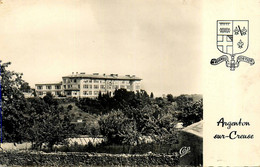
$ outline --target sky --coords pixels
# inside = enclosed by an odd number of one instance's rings
[[[162,96],[162,94],[171,94],[175,95],[184,94],[202,94],[202,87],[201,83],[202,79],[202,52],[201,48],[202,20],[202,6],[199,1],[185,0],[134,0],[130,1],[114,0],[41,0],[37,1],[33,0],[25,0],[21,1],[13,0],[2,0],[0,7],[0,60],[13,63],[8,69],[23,73],[23,79],[33,87],[35,83],[54,82],[61,81],[61,77],[76,72],[83,72],[90,74],[98,72],[107,74],[114,73],[121,75],[135,75],[143,79],[141,83],[142,89],[146,90],[148,93],[152,92],[157,96]]]

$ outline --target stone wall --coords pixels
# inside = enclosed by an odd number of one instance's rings
[[[46,153],[40,152],[18,151],[12,151],[7,152],[0,152],[0,165],[4,165],[11,166],[9,165],[30,166],[111,166],[115,165],[126,166],[145,166],[162,165],[175,166],[179,164],[179,160],[178,155],[153,154],[118,154],[86,153]]]

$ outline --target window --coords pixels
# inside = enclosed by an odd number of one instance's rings
[[[94,91],[94,95],[98,95],[99,91]]]
[[[99,80],[94,80],[94,83],[99,83]]]
[[[78,85],[79,90],[80,89],[80,85]]]
[[[89,80],[89,83],[92,83],[92,80]]]
[[[136,89],[140,89],[140,86],[136,86]]]
[[[55,94],[56,95],[60,95],[62,93],[60,91],[56,91]]]
[[[114,85],[114,89],[118,89],[120,87],[118,85]]]
[[[64,89],[66,89],[66,85],[63,85]]]
[[[71,95],[71,92],[67,92],[67,95]]]
[[[37,86],[37,89],[41,90],[42,88],[42,86]]]
[[[46,86],[46,89],[51,89],[51,86]]]
[[[94,89],[99,89],[99,85],[94,85]]]
[[[88,95],[88,92],[87,91],[83,91],[83,95]]]
[[[63,79],[63,82],[66,83],[66,79]]]
[[[85,89],[88,89],[88,85],[83,85],[84,90]]]
[[[92,85],[88,85],[89,89],[92,89]]]
[[[61,88],[58,84],[57,86],[56,84],[55,89],[61,89]]]
[[[120,82],[123,84],[126,82],[124,81]]]
[[[100,85],[100,89],[105,89],[105,85]]]
[[[74,83],[78,82],[76,81],[78,80],[74,79]]]
[[[127,89],[130,89],[130,86],[127,86]]]
[[[92,95],[92,91],[89,91],[89,95]]]
[[[123,85],[121,85],[120,88],[125,88],[125,86]]]
[[[43,92],[38,92],[39,95],[43,95]]]

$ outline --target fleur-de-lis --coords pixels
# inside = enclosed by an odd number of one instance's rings
[[[238,48],[242,49],[244,44],[240,38],[240,41],[237,43],[238,47]]]
[[[235,35],[238,35],[239,33],[239,31],[237,27],[236,27],[234,31]]]
[[[244,26],[242,30],[242,35],[246,35],[247,31]]]

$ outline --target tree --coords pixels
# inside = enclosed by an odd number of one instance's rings
[[[153,140],[157,142],[162,141],[170,136],[174,136],[170,139],[173,141],[173,139],[177,140],[177,137],[175,135],[174,127],[176,123],[176,119],[171,114],[167,114],[163,112],[161,108],[156,105],[147,105],[142,108],[131,108],[129,107],[123,110],[117,110],[102,116],[99,122],[100,126],[100,130],[101,134],[107,137],[109,143],[124,144],[129,144],[131,145],[140,144],[145,136],[149,136],[153,138]]]
[[[67,110],[69,111],[72,110],[73,106],[71,104],[67,106]]]
[[[71,118],[66,110],[62,107],[58,107],[56,103],[52,103],[53,99],[49,99],[50,98],[49,96],[47,102],[44,100],[40,98],[34,98],[28,99],[30,103],[30,111],[29,109],[30,116],[29,121],[31,124],[29,129],[28,127],[28,139],[32,142],[35,149],[41,149],[42,145],[46,143],[49,149],[52,150],[54,144],[60,144],[66,142],[66,138],[73,136],[72,132],[74,127],[71,124]]]
[[[22,79],[22,75],[23,74],[12,71],[7,70],[8,66],[12,63],[9,62],[7,63],[3,63],[1,66],[1,85],[2,101],[3,121],[2,119],[3,136],[3,140],[7,141],[11,141],[15,143],[20,142],[24,140],[26,135],[25,134],[26,130],[28,127],[28,115],[27,113],[28,109],[28,105],[26,99],[25,99],[23,94],[20,90],[21,86],[24,82]]]
[[[54,96],[49,92],[47,92],[47,93],[43,98],[43,99],[45,102],[46,103],[50,105],[52,105],[57,106],[58,104],[58,102],[55,98],[54,100]]]
[[[179,113],[178,118],[181,122],[182,121],[184,126],[187,126],[191,124],[199,121],[203,119],[203,99],[200,100],[195,102],[194,102],[185,107],[183,111],[180,113]]]
[[[174,98],[174,102],[178,103],[177,104],[177,110],[183,111],[189,109],[193,102],[193,98],[191,97],[186,96],[188,95],[179,95],[181,96],[176,96],[178,97]]]
[[[101,134],[107,137],[109,143],[122,144],[128,144],[132,145],[136,143],[138,140],[139,134],[137,130],[135,122],[133,119],[129,119],[121,110],[113,110],[113,111],[109,113],[102,116],[99,122],[100,126],[100,130]]]
[[[152,98],[153,100],[154,96],[153,91],[152,93],[151,91],[150,98]]]
[[[27,92],[27,93],[31,92],[31,87],[30,87],[28,82],[23,82],[21,85],[20,90],[23,92]]]
[[[174,102],[174,98],[172,94],[167,94],[167,100],[170,102]]]
[[[7,67],[12,63],[8,62],[1,65],[1,83],[2,103],[3,119],[2,124],[3,130],[3,137],[4,141],[10,141],[15,143],[19,143],[25,141],[30,141],[40,147],[43,143],[47,143],[50,149],[55,144],[62,142],[64,142],[66,138],[70,136],[72,126],[70,126],[70,118],[67,113],[64,109],[59,107],[51,95],[47,95],[44,99],[38,98],[25,99],[23,94],[21,91],[21,86],[24,82],[22,79],[22,74],[7,70]]]

